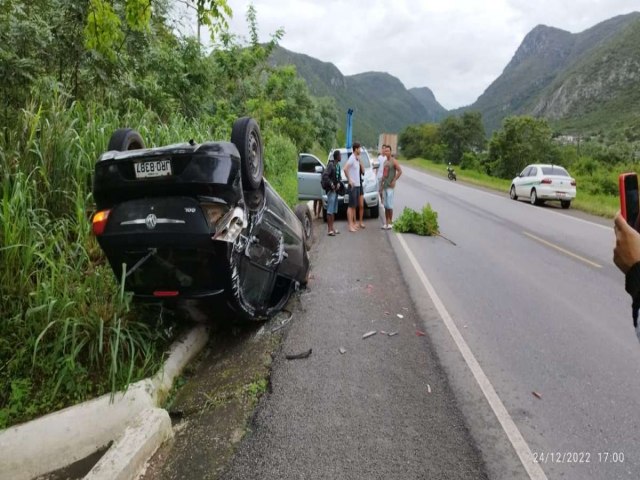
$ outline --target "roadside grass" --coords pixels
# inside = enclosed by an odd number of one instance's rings
[[[7,427],[106,393],[123,389],[130,383],[154,374],[162,363],[167,347],[178,332],[172,323],[161,317],[159,309],[132,306],[129,296],[121,289],[91,232],[90,220],[94,207],[91,191],[91,180],[95,161],[106,148],[110,136],[116,128],[131,127],[139,131],[148,147],[190,140],[229,139],[231,125],[216,124],[211,118],[189,119],[178,116],[163,120],[139,103],[130,100],[124,112],[103,105],[72,103],[54,93],[53,99],[34,101],[22,110],[18,121],[0,135],[0,429]],[[297,201],[296,149],[288,138],[266,133],[266,175],[291,206]]]
[[[581,190],[580,186],[592,180],[587,176],[576,176],[577,186],[577,198],[571,202],[571,207],[588,213],[612,219],[619,207],[619,200],[617,196],[605,194],[594,194]],[[484,173],[468,169],[461,169],[457,166],[456,173],[458,180],[462,181],[501,192],[508,196],[511,180],[493,177]],[[417,167],[423,170],[438,174],[445,178],[447,177],[446,164],[440,163],[425,159],[419,158],[414,158],[409,160],[402,158],[401,163],[405,165]]]

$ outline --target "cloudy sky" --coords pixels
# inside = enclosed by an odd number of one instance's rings
[[[502,71],[510,60],[526,34],[539,23],[577,33],[613,16],[640,10],[640,0],[254,0],[261,40],[265,40],[281,26],[286,32],[280,44],[287,49],[335,64],[343,74],[350,75],[367,71],[385,71],[399,78],[407,88],[428,86],[445,108],[450,109],[473,103],[477,98]],[[230,23],[232,32],[247,36],[245,15],[249,0],[227,0],[235,15]]]

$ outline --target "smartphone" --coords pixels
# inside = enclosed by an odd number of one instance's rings
[[[621,213],[629,225],[636,229],[639,211],[640,211],[639,200],[638,177],[636,173],[624,173],[619,175],[619,183],[620,201]]]

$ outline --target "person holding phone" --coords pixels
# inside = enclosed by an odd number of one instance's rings
[[[616,238],[613,260],[615,264],[625,275],[625,288],[632,298],[632,314],[633,322],[639,341],[640,339],[640,327],[638,323],[638,312],[640,308],[640,237],[638,220],[640,219],[640,212],[638,178],[635,172],[619,174],[619,188],[620,210],[616,215],[614,221],[614,231]]]

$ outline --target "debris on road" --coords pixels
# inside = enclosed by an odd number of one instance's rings
[[[385,311],[384,314],[388,316],[389,314],[390,316],[390,312],[389,311]]]
[[[427,391],[430,395],[431,392],[431,388],[429,384],[427,384]]]
[[[397,314],[397,317],[401,319],[402,319],[405,317],[401,314]]]
[[[403,310],[408,311],[409,310],[408,307],[403,307],[402,306]]]
[[[388,335],[390,337],[398,335],[398,332],[396,331],[392,331],[394,332],[389,332]]]
[[[541,399],[542,399],[542,395],[539,393],[535,391],[532,391],[532,393],[536,398]]]
[[[422,331],[418,330],[415,331],[417,332],[415,332],[417,336],[426,336],[426,333]]]
[[[367,294],[372,294],[374,289],[374,286],[368,283],[365,289]]]
[[[271,329],[270,333],[274,333],[279,330],[286,326],[291,320],[293,316],[293,312],[289,312],[290,315],[286,318],[279,322],[281,323],[275,327]]]
[[[346,353],[346,349],[342,347],[340,347],[339,350],[340,354],[344,354]]]
[[[374,330],[375,331],[370,331],[366,333],[361,337],[364,339],[365,339],[377,334],[378,332]]]
[[[310,349],[304,352],[296,354],[289,354],[284,357],[288,360],[301,359],[307,358],[311,355],[312,351],[311,347]]]

